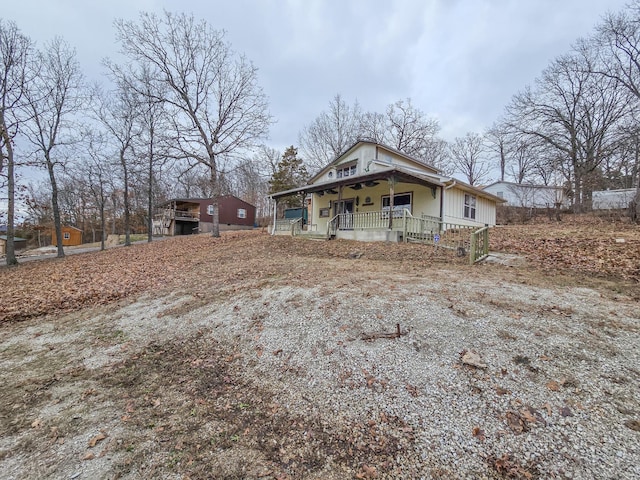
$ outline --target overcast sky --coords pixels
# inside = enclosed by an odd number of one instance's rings
[[[617,11],[623,8],[626,0],[256,0],[17,0],[5,1],[0,16],[15,21],[20,29],[40,45],[58,34],[76,48],[83,70],[90,79],[99,80],[102,73],[101,60],[116,53],[113,24],[114,18],[135,19],[140,11],[159,12],[163,10],[191,13],[206,20],[213,28],[225,30],[234,50],[245,54],[259,69],[259,81],[270,100],[270,109],[277,122],[272,128],[269,145],[280,150],[297,143],[299,131],[325,109],[335,94],[340,93],[350,105],[357,99],[364,110],[382,112],[389,103],[410,97],[415,107],[440,121],[442,137],[449,141],[470,131],[481,132],[497,119],[513,94],[535,79],[550,61],[566,52],[579,37],[588,36],[607,10]]]

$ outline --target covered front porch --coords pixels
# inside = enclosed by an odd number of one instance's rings
[[[459,218],[449,218],[445,215],[444,200],[451,187],[442,181],[442,177],[407,171],[401,167],[385,170],[298,188],[272,195],[274,201],[273,234],[297,235],[318,239],[345,239],[363,241],[415,242],[430,243],[442,248],[451,248],[464,255],[473,248],[472,233],[486,226],[476,221]],[[280,198],[298,194],[307,200],[308,221],[298,218],[277,218],[277,203]]]

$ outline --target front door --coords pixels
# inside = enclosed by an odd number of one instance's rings
[[[334,202],[334,211],[341,216],[338,217],[338,228],[344,230],[353,228],[353,222],[354,202],[353,198],[348,200],[343,200]]]

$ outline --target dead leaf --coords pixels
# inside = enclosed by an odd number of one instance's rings
[[[518,412],[512,411],[507,411],[505,415],[506,420],[509,427],[516,435],[525,432],[529,430],[529,428]]]
[[[546,385],[547,388],[552,391],[558,391],[560,390],[560,386],[558,382],[554,380],[550,380]]]
[[[31,425],[32,428],[36,428],[37,429],[43,426],[43,422],[42,419],[38,418],[39,419],[34,420]]]
[[[361,479],[373,479],[378,477],[377,469],[374,467],[370,467],[366,465],[362,465],[360,472],[356,474],[356,478]]]
[[[485,432],[479,427],[477,426],[473,428],[473,436],[475,437],[482,442],[483,441],[485,440]]]
[[[90,452],[86,452],[84,456],[83,455],[83,460],[92,460],[96,457],[95,456],[92,452],[88,451]]]
[[[100,433],[91,438],[88,442],[88,446],[91,448],[95,447],[96,444],[101,441],[108,437],[107,436],[104,432],[100,432]]]

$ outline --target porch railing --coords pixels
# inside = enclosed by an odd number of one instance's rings
[[[274,228],[275,232],[287,232],[293,235],[299,234],[301,229],[302,221],[302,217],[291,219],[281,219],[276,221]]]
[[[340,216],[345,214],[338,215],[334,216],[327,224],[327,239],[331,239],[334,235],[335,236],[338,229],[338,225]]]
[[[486,226],[471,233],[470,258],[470,264],[473,264],[486,258],[489,253],[489,227]]]
[[[402,231],[403,242],[432,243],[437,247],[455,250],[458,256],[469,256],[471,264],[481,260],[488,255],[488,227],[484,227],[478,230],[478,226],[465,225],[441,221],[439,217],[424,215],[415,218],[408,209],[393,212],[391,222],[392,230]],[[327,237],[330,238],[336,234],[337,230],[377,230],[389,228],[389,211],[375,211],[373,212],[351,213],[338,214],[329,221],[327,231]]]

